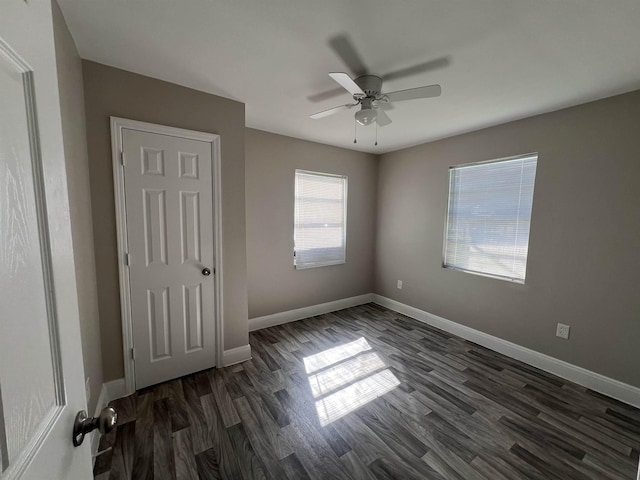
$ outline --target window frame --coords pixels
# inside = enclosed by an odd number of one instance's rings
[[[526,280],[528,267],[528,251],[525,266],[524,276],[522,279],[462,268],[446,264],[447,245],[449,230],[450,213],[452,197],[451,193],[452,181],[452,172],[456,169],[481,165],[497,163],[535,157],[536,161],[536,172],[533,183],[532,204],[532,213],[533,211],[533,202],[535,198],[535,187],[537,172],[538,161],[540,156],[538,152],[529,152],[531,153],[521,154],[505,157],[453,165],[448,167],[448,177],[447,206],[445,214],[443,242],[441,267],[448,270],[464,272],[473,275],[500,280],[515,284],[524,285]],[[529,223],[529,232],[531,228],[531,217]],[[530,244],[530,235],[527,243]]]
[[[348,185],[348,175],[321,172],[303,169],[295,169],[294,174],[294,214],[293,237],[294,244],[293,253],[293,265],[295,270],[303,270],[338,265],[342,265],[347,263],[347,237]],[[321,263],[307,264],[301,266],[297,264],[297,255],[295,238],[297,221],[296,212],[296,203],[297,199],[296,192],[297,177],[298,173],[323,177],[329,177],[343,179],[343,222],[342,235],[343,255],[341,260],[326,261]]]

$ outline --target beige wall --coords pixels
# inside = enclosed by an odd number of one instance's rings
[[[74,256],[85,378],[89,378],[90,387],[89,412],[93,414],[101,389],[103,381],[99,314],[98,305],[90,188],[86,137],[82,66],[76,47],[57,3],[53,1],[53,20],[59,92],[61,107],[61,118],[66,166]]]
[[[246,137],[247,257],[248,265],[249,316],[251,318],[373,292],[373,277],[377,175],[377,156],[324,145],[247,128]],[[348,176],[347,264],[301,270],[295,270],[293,264],[294,189],[295,168]]]
[[[380,160],[378,203],[378,231],[376,269],[376,293],[636,386],[640,386],[640,370],[637,362],[640,345],[640,155],[640,91],[627,94],[383,155]],[[535,189],[526,284],[521,285],[441,268],[443,232],[447,204],[448,166],[538,151],[539,155]],[[554,336],[557,321],[571,325],[571,336],[569,342]],[[402,291],[395,288],[398,278],[404,282]]]
[[[245,211],[244,104],[148,77],[84,60],[83,65],[94,230],[104,373],[106,381],[123,377],[122,337],[118,279],[116,235],[109,116],[116,116],[175,127],[219,134],[221,138],[222,184],[222,213],[224,349],[230,349],[247,343],[247,308]]]

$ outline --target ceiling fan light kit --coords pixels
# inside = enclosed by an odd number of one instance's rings
[[[361,101],[361,109],[355,113],[355,119],[360,125],[367,126],[372,124],[376,120],[377,116],[376,111],[372,104],[373,102],[370,98],[366,97]]]

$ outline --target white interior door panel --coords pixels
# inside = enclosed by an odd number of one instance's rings
[[[212,158],[211,143],[125,128],[122,133],[123,150],[125,159],[124,174],[132,327],[135,352],[135,368],[136,388],[140,388],[215,366],[214,277],[214,251],[212,189]]]
[[[53,33],[51,2],[43,0],[25,2],[11,1],[0,4],[0,379],[0,479],[70,479],[91,478],[91,459],[88,442],[76,449],[72,444],[72,429],[76,412],[86,408],[74,263],[70,224]]]

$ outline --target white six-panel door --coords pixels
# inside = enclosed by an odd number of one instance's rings
[[[130,295],[136,388],[140,388],[215,366],[214,271],[214,245],[212,191],[212,145],[208,142],[124,128],[122,134]]]
[[[52,22],[51,2],[47,0],[0,1],[0,479],[91,479],[91,459],[88,441],[76,449],[72,444],[72,429],[75,414],[86,407],[75,273],[69,211]]]

